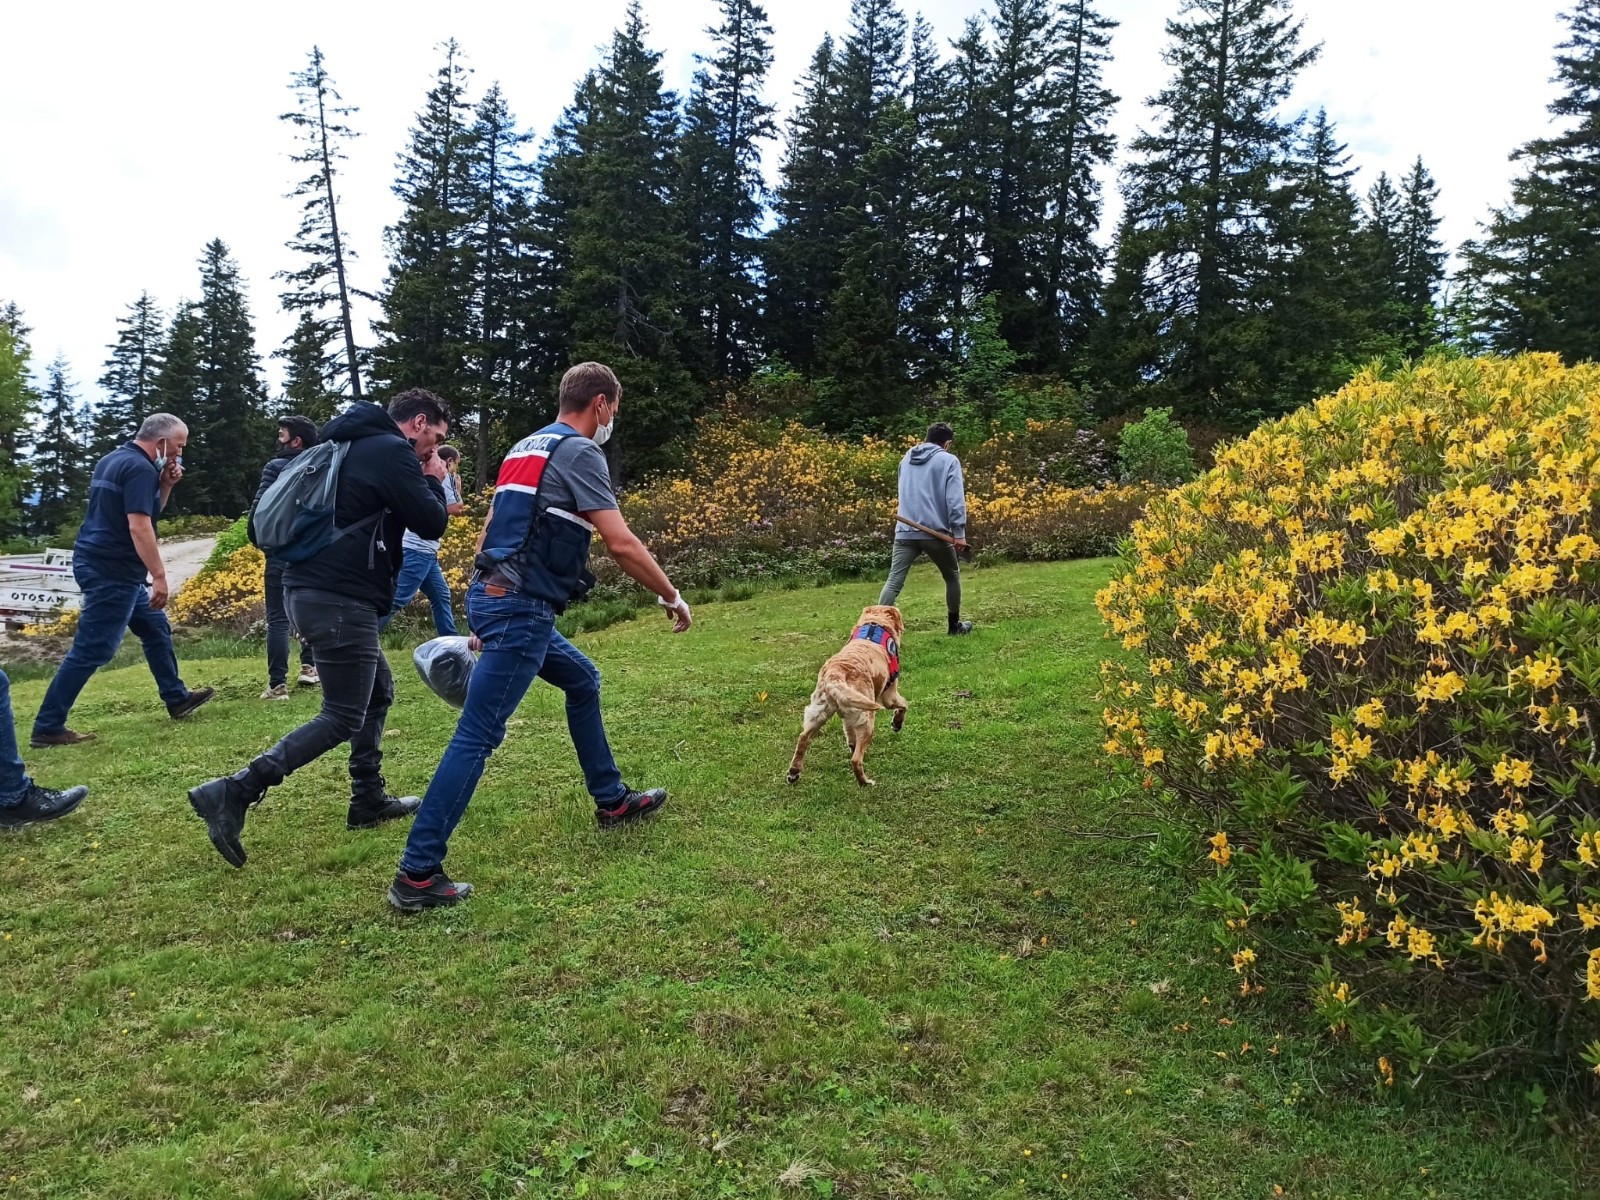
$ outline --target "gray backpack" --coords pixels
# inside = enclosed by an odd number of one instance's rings
[[[334,514],[340,468],[348,452],[350,442],[323,442],[294,457],[265,491],[251,513],[249,525],[252,542],[267,555],[284,563],[299,563],[311,558],[335,541],[373,525],[383,517],[383,509],[347,527],[336,527]]]

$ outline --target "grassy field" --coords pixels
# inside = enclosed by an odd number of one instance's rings
[[[316,707],[312,692],[281,705],[257,702],[265,667],[251,658],[184,662],[188,681],[217,685],[221,698],[184,725],[168,723],[142,666],[109,671],[91,683],[73,723],[101,735],[93,745],[27,755],[42,783],[94,786],[77,816],[0,841],[0,1195],[125,1197],[904,1196],[1562,1198],[1592,1194],[1594,1122],[1554,1130],[1509,1086],[1470,1099],[1379,1088],[1362,1057],[1311,1032],[1297,996],[1275,993],[1245,1004],[1174,879],[1147,864],[1138,826],[1108,794],[1097,760],[1096,662],[1105,652],[1092,602],[1104,563],[976,570],[969,579],[972,638],[944,638],[938,578],[919,570],[904,598],[906,731],[881,731],[868,760],[877,788],[856,788],[837,723],[815,742],[800,786],[783,782],[800,714],[820,662],[840,644],[873,583],[775,593],[700,609],[693,632],[674,639],[652,615],[580,639],[604,671],[611,736],[629,782],[673,789],[660,820],[620,836],[597,833],[554,693],[539,684],[521,709],[452,847],[451,870],[480,889],[463,908],[405,920],[384,903],[403,831],[346,832],[343,751],[295,776],[249,819],[249,867],[235,873],[212,850],[182,794],[193,782],[236,767]],[[399,695],[386,745],[392,790],[421,792],[454,722],[396,655]],[[36,679],[15,688],[24,732],[45,686]]]

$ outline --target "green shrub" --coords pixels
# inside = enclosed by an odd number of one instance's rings
[[[1194,478],[1196,466],[1186,431],[1172,419],[1170,408],[1150,408],[1141,420],[1125,425],[1121,432],[1118,457],[1123,482],[1172,486]]]
[[[212,572],[223,568],[234,553],[249,543],[248,532],[248,515],[239,518],[218,533],[213,548],[202,567],[200,573]]]

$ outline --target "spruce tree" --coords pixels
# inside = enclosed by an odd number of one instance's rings
[[[680,151],[678,206],[683,215],[689,255],[685,316],[697,374],[704,380],[747,375],[752,366],[759,302],[756,261],[757,235],[762,213],[761,143],[773,134],[772,107],[763,97],[763,85],[772,60],[771,27],[764,9],[752,0],[720,0],[721,23],[708,29],[713,53],[701,56],[685,111]]]
[[[1555,132],[1527,143],[1513,156],[1525,169],[1513,183],[1511,204],[1493,213],[1482,239],[1465,247],[1465,273],[1480,301],[1476,330],[1496,348],[1507,352],[1534,349],[1558,352],[1569,361],[1600,358],[1600,0],[1575,0],[1565,18],[1571,32],[1556,56],[1556,81],[1562,89],[1548,109],[1559,126]]]
[[[281,348],[273,354],[284,363],[285,378],[283,395],[278,406],[281,415],[296,414],[305,416],[320,425],[331,419],[339,406],[341,383],[347,379],[347,362],[329,352],[325,325],[310,311],[302,311],[294,330]]]
[[[173,499],[191,510],[232,517],[244,512],[253,497],[262,461],[270,451],[271,434],[253,327],[237,266],[220,238],[208,243],[200,261],[200,298],[191,315],[198,324],[198,356],[193,381],[195,387],[190,412],[176,411],[189,427],[190,435],[185,454],[186,480]],[[175,351],[169,344],[168,359]]]
[[[1276,282],[1275,194],[1296,124],[1278,113],[1299,71],[1315,59],[1319,49],[1301,47],[1301,24],[1292,17],[1287,0],[1187,0],[1178,19],[1167,22],[1169,45],[1163,56],[1174,70],[1170,84],[1153,98],[1156,127],[1138,135],[1124,182],[1126,214],[1118,239],[1116,272],[1107,301],[1111,317],[1101,342],[1114,383],[1125,389],[1154,392],[1162,402],[1235,424],[1247,423],[1272,404],[1270,301]]]
[[[571,212],[571,270],[561,303],[573,315],[574,358],[607,361],[617,368],[627,394],[627,418],[614,436],[618,443],[613,459],[622,475],[663,464],[670,443],[689,429],[698,406],[696,391],[677,355],[675,341],[680,332],[679,295],[688,251],[672,205],[678,172],[675,155],[677,100],[663,85],[659,53],[645,45],[646,29],[637,0],[632,0],[598,74],[593,119],[586,129],[577,166],[578,200]]]
[[[291,84],[297,107],[279,118],[293,125],[302,144],[290,160],[310,167],[310,174],[298,183],[289,197],[303,200],[300,227],[287,248],[307,257],[304,267],[276,275],[290,287],[279,298],[285,313],[310,313],[323,335],[323,346],[338,338],[344,351],[338,360],[338,388],[359,399],[362,395],[360,363],[353,327],[347,264],[354,256],[341,235],[335,178],[344,155],[340,144],[358,135],[343,121],[358,109],[344,104],[330,77],[320,48],[313,46],[306,69],[294,75]],[[297,326],[294,337],[301,337],[306,329],[303,321]]]
[[[29,331],[14,301],[0,306],[0,541],[18,538],[27,532],[27,517],[24,502],[32,487],[33,472],[26,453],[31,441],[30,430],[39,409],[40,399],[31,381],[29,369],[30,348],[27,339]]]
[[[98,459],[131,438],[144,418],[153,410],[152,399],[160,366],[163,336],[162,313],[146,291],[117,322],[119,329],[98,382],[102,392],[102,398],[93,418],[91,439],[92,455]]]
[[[201,387],[201,365],[204,329],[198,306],[192,301],[180,300],[175,308],[160,346],[149,406],[149,412],[167,412],[189,421],[197,409]]]
[[[68,524],[83,507],[87,499],[86,432],[79,424],[80,407],[64,356],[58,356],[46,369],[46,385],[41,398],[39,424],[33,468],[37,499],[30,519],[35,536],[49,536]]]
[[[487,464],[491,456],[491,437],[495,422],[509,416],[515,402],[511,376],[517,356],[510,342],[519,287],[518,262],[524,227],[528,168],[521,155],[529,136],[519,131],[497,82],[490,87],[476,109],[472,137],[474,152],[467,173],[474,197],[474,219],[466,234],[472,271],[471,311],[473,339],[466,355],[471,377],[460,382],[463,416],[469,400],[476,412],[476,462]]]
[[[1439,326],[1436,301],[1444,276],[1445,253],[1436,233],[1441,222],[1434,208],[1440,192],[1419,155],[1402,184],[1398,245],[1397,301],[1399,306],[1400,322],[1397,332],[1402,353],[1415,358],[1439,342]]]
[[[403,207],[399,220],[385,231],[390,265],[381,302],[383,317],[377,324],[379,342],[374,350],[373,375],[386,392],[422,386],[449,398],[471,371],[467,359],[475,332],[471,307],[473,264],[469,234],[477,211],[471,176],[472,161],[476,152],[472,110],[466,95],[468,73],[458,44],[452,39],[440,46],[445,58],[412,128],[408,147],[399,158],[400,176],[393,188]]]

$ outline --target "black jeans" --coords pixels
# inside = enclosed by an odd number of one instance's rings
[[[286,564],[268,559],[265,568],[265,599],[267,655],[270,687],[287,684],[289,643],[292,633],[292,623],[287,612],[284,583]],[[314,658],[308,642],[300,640],[300,659],[302,666],[311,664]]]
[[[386,716],[393,699],[393,679],[379,642],[379,613],[370,605],[340,595],[313,589],[291,588],[286,595],[289,613],[302,637],[309,641],[321,681],[322,708],[316,717],[291,732],[250,765],[261,783],[270,786],[280,783],[288,775],[347,740],[350,744],[350,772],[354,799],[378,798],[382,792],[382,738]]]

